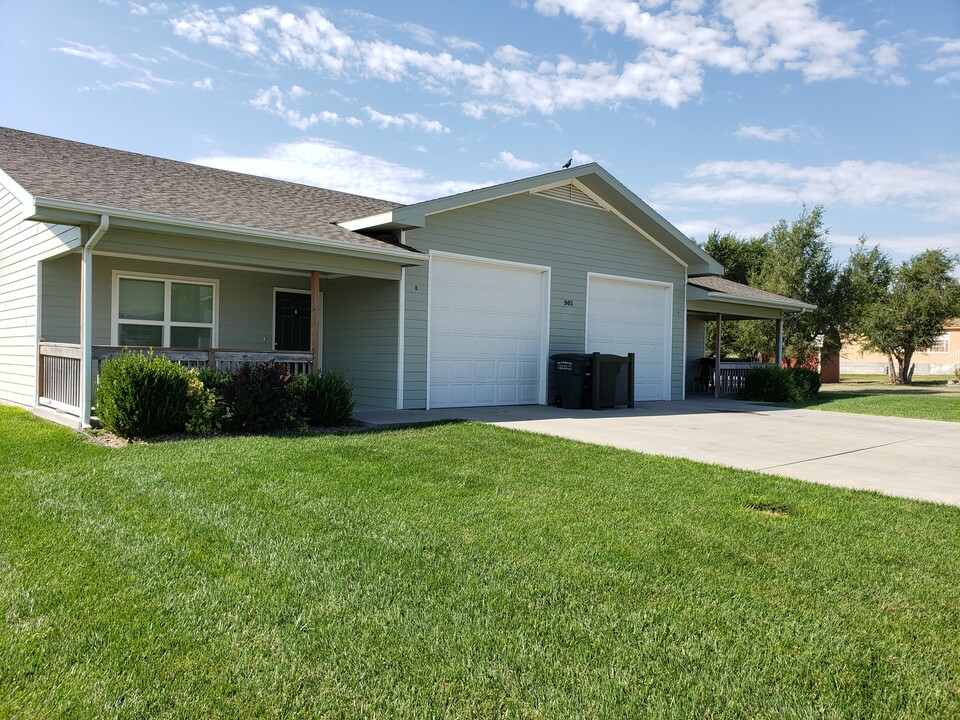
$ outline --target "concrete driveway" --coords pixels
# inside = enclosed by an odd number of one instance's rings
[[[376,428],[447,419],[467,419],[652,454],[667,455],[787,476],[803,480],[851,488],[876,490],[886,494],[960,505],[960,423],[881,417],[819,411],[786,409],[734,401],[696,400],[644,403],[632,410],[565,410],[548,406],[520,406],[421,411],[358,410],[354,417]]]

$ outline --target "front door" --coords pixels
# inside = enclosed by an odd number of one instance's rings
[[[288,351],[310,351],[311,327],[311,295],[307,293],[293,292],[277,290],[275,298],[275,332],[274,349]]]

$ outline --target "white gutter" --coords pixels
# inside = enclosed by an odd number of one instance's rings
[[[93,250],[110,226],[110,216],[101,213],[99,225],[83,246],[81,256],[81,359],[80,374],[81,378],[80,399],[80,414],[82,428],[90,427],[93,378],[92,374],[92,278]]]

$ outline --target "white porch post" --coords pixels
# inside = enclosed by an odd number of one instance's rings
[[[715,352],[714,375],[715,399],[720,398],[720,372],[721,350],[721,334],[722,314],[717,312],[715,323]]]
[[[776,364],[778,368],[782,366],[783,354],[783,318],[776,319]]]
[[[80,341],[81,347],[80,370],[80,419],[82,428],[90,427],[93,383],[92,366],[92,285],[93,249],[105,233],[109,227],[109,216],[104,214],[100,219],[100,224],[84,245],[81,254],[81,314]]]
[[[311,314],[310,337],[310,348],[312,355],[312,370],[315,374],[320,368],[320,325],[321,321],[320,294],[321,287],[320,282],[320,275],[319,271],[311,271]]]

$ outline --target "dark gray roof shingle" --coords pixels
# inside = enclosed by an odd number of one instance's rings
[[[73,201],[99,206],[258,230],[340,241],[364,246],[396,249],[402,246],[367,237],[340,227],[335,222],[386,212],[401,206],[397,203],[310,186],[228,171],[0,127],[0,167],[34,197]]]
[[[716,276],[704,276],[688,278],[687,284],[694,287],[698,287],[711,292],[719,292],[736,297],[755,300],[783,303],[807,305],[798,300],[745,285]]]

